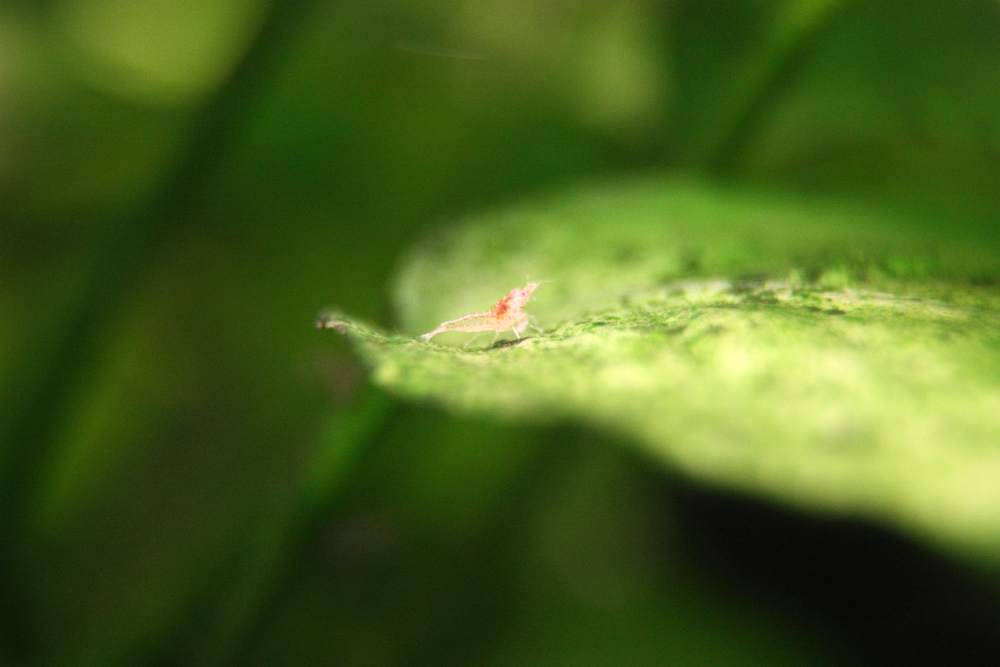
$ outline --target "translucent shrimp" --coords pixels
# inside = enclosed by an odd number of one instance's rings
[[[542,282],[530,282],[523,288],[516,288],[500,300],[487,312],[471,314],[443,323],[434,330],[420,337],[426,342],[438,334],[451,331],[468,332],[480,332],[495,331],[493,343],[502,331],[512,330],[518,340],[529,324],[528,317],[524,309],[534,291]],[[473,338],[466,345],[472,342]]]

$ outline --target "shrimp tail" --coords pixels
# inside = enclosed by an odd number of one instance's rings
[[[420,337],[423,341],[428,342],[436,335],[446,330],[439,326],[438,328],[431,332],[421,335]]]

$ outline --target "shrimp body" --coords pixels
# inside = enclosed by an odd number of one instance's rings
[[[468,332],[476,332],[495,331],[494,342],[501,331],[511,330],[519,340],[520,334],[528,327],[528,316],[523,311],[533,292],[541,284],[538,282],[529,283],[523,288],[516,288],[500,300],[487,312],[471,314],[443,323],[434,330],[420,337],[426,342],[438,334],[451,331]]]

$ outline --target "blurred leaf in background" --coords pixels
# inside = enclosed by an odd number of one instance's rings
[[[910,655],[833,636],[808,597],[806,619],[776,597],[747,595],[697,564],[676,498],[685,479],[630,452],[616,428],[602,436],[567,423],[545,427],[460,417],[382,393],[340,337],[311,327],[317,311],[330,305],[376,325],[415,332],[466,287],[488,291],[528,234],[477,265],[490,280],[441,273],[437,305],[391,310],[392,290],[405,293],[413,256],[460,238],[431,229],[460,215],[602,177],[662,171],[795,192],[804,201],[847,196],[906,226],[853,225],[862,247],[933,249],[953,228],[975,252],[955,251],[952,275],[995,299],[989,245],[997,227],[998,4],[991,0],[927,3],[808,0],[602,3],[595,0],[299,2],[67,0],[0,4],[0,658],[16,664],[576,664],[587,661],[773,664]],[[804,226],[790,252],[769,260],[753,237],[715,235],[704,247],[784,269],[832,268],[813,235],[820,226]],[[658,267],[694,270],[690,255],[658,256],[638,238],[604,282]],[[997,624],[995,587],[962,625],[933,648]],[[899,639],[925,649],[934,633],[913,631]],[[723,272],[733,264],[704,262],[702,269]]]

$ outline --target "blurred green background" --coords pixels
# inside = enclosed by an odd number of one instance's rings
[[[449,415],[432,405],[403,403],[368,384],[365,371],[341,339],[312,325],[326,305],[391,328],[390,281],[407,251],[430,231],[465,215],[589,178],[661,172],[789,192],[808,198],[843,198],[921,217],[943,229],[997,229],[1000,219],[1000,5],[992,0],[946,2],[799,0],[396,0],[267,2],[263,0],[5,0],[0,15],[0,665],[510,665],[909,664],[928,657],[949,664],[994,664],[1000,657],[1000,587],[996,567],[962,560],[860,520],[813,517],[696,483],[635,453],[611,433],[596,433],[575,424],[535,427]]]

